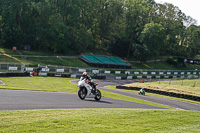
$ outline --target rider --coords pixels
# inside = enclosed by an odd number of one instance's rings
[[[140,94],[145,94],[145,89],[143,88],[142,87],[139,91]]]
[[[93,81],[89,75],[88,76],[87,72],[83,72],[82,76],[80,80],[86,79],[92,87],[93,88],[92,93],[94,93],[94,95],[96,91],[96,87]]]

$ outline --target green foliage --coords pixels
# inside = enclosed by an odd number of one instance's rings
[[[142,32],[141,33],[141,37],[140,35],[141,40],[147,48],[148,55],[151,56],[155,56],[159,55],[159,53],[163,52],[161,51],[164,44],[165,32],[163,26],[161,24],[153,23],[150,23],[146,24]]]
[[[72,0],[40,0],[42,1],[22,0],[15,1],[11,0],[0,0],[0,45],[7,48],[11,48],[16,45],[21,51],[25,45],[30,45],[32,49],[49,51],[55,53],[67,53],[71,51],[76,54],[87,52],[91,52],[95,50],[109,50],[115,55],[129,59],[130,57],[135,58],[141,61],[145,61],[149,57],[155,57],[159,55],[175,55],[189,57],[194,57],[198,54],[200,49],[199,44],[200,32],[200,27],[195,25],[195,20],[190,17],[185,15],[179,8],[171,4],[158,4],[153,0]]]
[[[176,66],[177,64],[177,59],[176,61],[173,57],[169,57],[166,62],[171,65]]]

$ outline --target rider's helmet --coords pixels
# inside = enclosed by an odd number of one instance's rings
[[[82,76],[83,74],[83,77],[86,77],[88,75],[87,72],[83,72]]]

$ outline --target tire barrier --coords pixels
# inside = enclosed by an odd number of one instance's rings
[[[30,76],[30,73],[0,73],[0,77],[21,77]]]
[[[145,90],[145,92],[153,93],[163,95],[174,97],[186,99],[197,101],[200,101],[200,97],[199,96],[195,96],[191,95],[183,94],[178,93],[170,92],[159,90],[150,89],[144,88]],[[138,91],[142,88],[136,87],[132,87],[120,86],[116,86],[117,89],[121,89],[132,90],[136,90]]]
[[[65,77],[70,78],[72,76],[69,74],[61,74],[51,73],[47,73],[47,76],[54,77]]]
[[[91,76],[92,79],[106,79],[106,76]]]
[[[0,73],[0,77],[6,77],[6,73]]]

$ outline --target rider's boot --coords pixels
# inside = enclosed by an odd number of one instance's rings
[[[93,86],[92,88],[92,92],[95,96],[96,94],[96,86]]]

